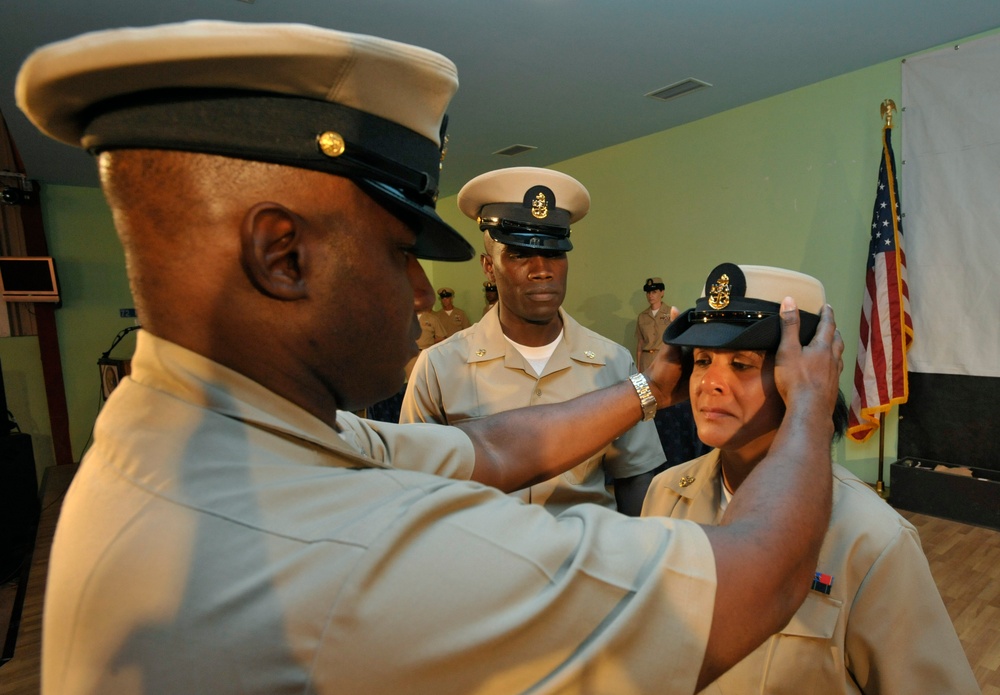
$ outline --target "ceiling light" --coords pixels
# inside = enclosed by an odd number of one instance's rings
[[[494,152],[491,154],[506,156],[514,156],[529,151],[537,149],[538,147],[519,144],[515,144],[501,149]]]
[[[705,88],[713,86],[706,82],[693,78],[688,78],[683,80],[645,94],[644,96],[664,101],[686,95]]]

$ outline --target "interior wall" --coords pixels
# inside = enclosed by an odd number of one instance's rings
[[[578,321],[632,349],[635,317],[646,305],[641,288],[644,279],[655,274],[666,279],[666,300],[683,308],[692,305],[710,268],[722,261],[788,266],[819,277],[825,286],[847,346],[841,386],[849,396],[857,345],[865,254],[880,151],[880,103],[888,97],[900,102],[900,62],[891,61],[552,166],[582,180],[593,197],[592,213],[574,227],[566,308]],[[122,255],[106,204],[98,189],[43,185],[41,198],[50,250],[58,262],[65,303],[56,313],[75,459],[86,447],[100,403],[97,360],[121,329],[134,323],[118,316],[119,309],[132,306]],[[36,341],[32,339],[0,339],[0,357],[12,411],[25,418],[21,429],[32,434],[40,466],[54,462]],[[475,319],[483,309],[482,276],[478,261],[463,264],[425,263],[433,286],[450,285],[457,291],[456,303]],[[877,477],[879,436],[864,444],[841,442],[835,445],[835,458],[870,483]],[[440,200],[437,209],[479,249],[482,239],[473,222],[460,214],[454,196]],[[895,413],[885,427],[885,477],[896,452]],[[134,333],[115,349],[114,357],[129,357],[134,345]],[[516,159],[497,158],[497,167],[518,165]],[[899,148],[899,127],[893,141]]]
[[[869,229],[881,148],[880,104],[888,97],[900,102],[900,62],[891,61],[552,166],[583,181],[592,195],[591,213],[573,228],[568,293],[564,308],[583,324],[633,349],[634,318],[646,305],[641,287],[646,276],[663,276],[667,287],[665,300],[684,309],[694,304],[709,271],[722,261],[790,267],[822,279],[847,346],[841,385],[849,399],[856,352]],[[472,265],[434,263],[435,280],[457,289],[457,304],[468,309],[481,306],[481,271]],[[864,444],[841,442],[834,446],[837,461],[872,483],[878,476],[878,436]],[[438,210],[481,248],[474,223],[457,212],[455,196],[439,201]],[[896,450],[895,417],[886,426],[884,479]],[[498,167],[516,165],[514,160],[496,162]]]

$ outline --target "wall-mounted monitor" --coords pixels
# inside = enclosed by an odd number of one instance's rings
[[[58,303],[60,298],[53,257],[0,257],[0,295],[5,302],[47,302]]]

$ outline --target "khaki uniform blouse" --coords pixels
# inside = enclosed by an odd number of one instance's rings
[[[847,695],[979,694],[980,690],[930,572],[916,530],[860,480],[838,464],[833,467],[833,507],[830,525],[820,553],[817,571],[833,578],[829,595],[813,589],[788,625],[703,691],[701,695],[721,695],[725,693]],[[722,518],[719,454],[714,452],[656,475],[648,490],[641,515],[685,519],[716,526]]]
[[[449,424],[530,405],[561,402],[627,379],[635,370],[631,356],[623,347],[583,327],[560,309],[564,331],[563,336],[541,375],[537,376],[526,360],[504,337],[496,310],[491,312],[470,329],[421,353],[409,379],[400,415],[400,422],[431,422]],[[662,464],[665,458],[653,421],[638,424],[596,455],[558,477],[513,494],[526,501],[544,505],[554,513],[585,501],[615,509],[615,499],[605,480],[630,477],[644,473]]]
[[[645,371],[651,363],[653,358],[663,344],[662,338],[664,331],[670,322],[670,306],[662,305],[655,317],[649,307],[638,315],[635,334],[639,359],[638,371]]]

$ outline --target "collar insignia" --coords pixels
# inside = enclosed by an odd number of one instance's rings
[[[679,486],[683,488],[688,486],[694,482],[695,482],[696,478],[692,476],[683,476],[679,481]]]

